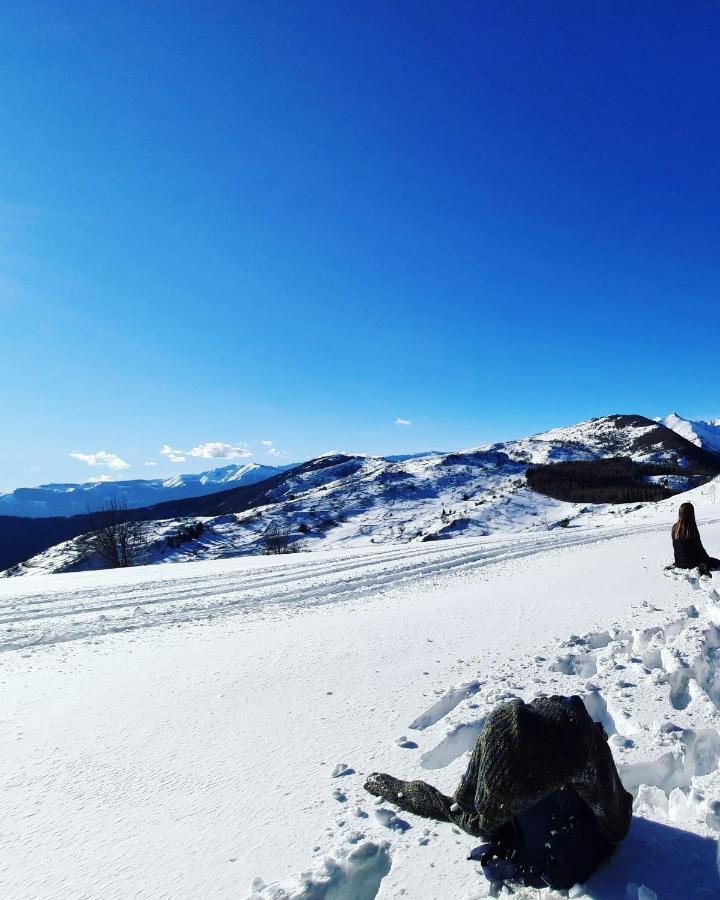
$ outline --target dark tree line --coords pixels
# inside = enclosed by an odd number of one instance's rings
[[[606,503],[653,502],[665,499],[677,493],[661,484],[651,483],[644,480],[647,475],[679,474],[675,466],[665,467],[639,464],[626,457],[583,461],[569,461],[529,467],[526,474],[528,484],[533,490],[558,500],[579,503]],[[681,469],[683,475],[692,474],[686,469]]]

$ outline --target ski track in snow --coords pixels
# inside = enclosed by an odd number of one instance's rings
[[[461,572],[471,574],[484,566],[517,560],[536,554],[615,539],[621,535],[659,532],[668,526],[654,524],[641,526],[591,528],[515,537],[501,540],[454,540],[451,545],[394,548],[380,552],[356,552],[329,560],[305,556],[284,566],[279,576],[277,567],[267,566],[249,570],[240,563],[237,573],[225,569],[219,574],[180,575],[176,570],[162,573],[167,577],[144,577],[138,582],[115,587],[104,596],[94,584],[86,589],[62,590],[74,576],[37,576],[32,583],[23,582],[19,592],[15,581],[0,582],[0,653],[75,640],[88,640],[107,634],[211,620],[222,616],[266,614],[270,605],[288,608],[346,601],[431,577],[439,578]],[[590,661],[577,674],[592,674]],[[570,665],[582,662],[581,657],[574,657]],[[208,570],[201,562],[197,567]],[[37,589],[41,577],[42,590]]]

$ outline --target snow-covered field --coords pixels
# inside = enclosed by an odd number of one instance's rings
[[[364,793],[363,778],[372,770],[424,778],[451,792],[489,708],[512,696],[578,692],[606,727],[624,782],[637,795],[634,827],[612,860],[585,886],[585,895],[601,899],[639,896],[628,884],[645,885],[662,898],[711,898],[720,894],[717,841],[720,825],[720,582],[664,573],[677,498],[625,517],[621,524],[400,546],[269,558],[257,557],[6,580],[0,583],[0,764],[3,774],[3,825],[0,835],[0,883],[9,898],[314,898],[482,898],[491,888],[466,855],[476,841],[450,827],[406,816]],[[702,488],[681,499],[696,499],[707,549],[720,551],[720,509]]]

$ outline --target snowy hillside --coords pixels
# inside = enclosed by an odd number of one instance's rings
[[[552,429],[524,439],[492,445],[492,449],[504,452],[513,460],[527,463],[538,464],[573,459],[589,459],[616,456],[628,456],[639,462],[654,462],[667,461],[676,455],[677,448],[670,439],[670,435],[655,422],[642,416],[630,415],[614,415],[588,420],[571,426]]]
[[[373,770],[427,780],[448,792],[453,790],[488,711],[507,698],[579,692],[592,716],[604,723],[623,781],[635,798],[632,831],[613,856],[575,896],[602,900],[709,900],[720,895],[718,860],[720,812],[720,581],[664,572],[671,551],[668,532],[679,502],[674,499],[637,510],[608,527],[567,529],[404,546],[338,549],[319,556],[261,557],[1,581],[0,701],[4,719],[0,758],[4,781],[1,849],[4,894],[14,900],[149,897],[235,897],[256,900],[439,900],[474,900],[511,893],[490,885],[466,855],[478,842],[449,825],[416,818],[378,802],[362,789]],[[710,484],[692,492],[707,548],[720,552],[720,506]],[[520,891],[512,897],[560,900],[557,892]]]
[[[146,562],[180,561],[221,558],[262,551],[265,532],[274,528],[288,529],[293,544],[303,551],[391,543],[418,543],[442,539],[585,525],[604,517],[614,521],[634,507],[576,504],[553,500],[530,489],[524,476],[529,464],[575,459],[596,459],[624,455],[641,462],[673,462],[702,451],[655,422],[638,416],[610,416],[547,432],[529,438],[456,452],[394,461],[377,457],[327,456],[289,470],[249,507],[237,512],[231,496],[224,500],[221,515],[199,515],[205,528],[201,536],[178,547],[168,547],[185,519],[169,518],[149,523]],[[12,574],[33,574],[86,567],[76,540],[58,545],[30,559]]]
[[[697,446],[713,452],[720,453],[720,419],[705,421],[701,420],[695,421],[685,419],[673,412],[668,417],[657,420]]]
[[[47,484],[32,488],[20,488],[0,494],[0,515],[28,517],[70,516],[104,508],[108,501],[118,499],[132,509],[155,504],[168,500],[205,495],[221,491],[233,486],[256,483],[290,467],[277,467],[251,463],[247,464],[233,464],[201,473],[180,475],[164,479],[142,479],[115,481],[94,481],[76,484]]]

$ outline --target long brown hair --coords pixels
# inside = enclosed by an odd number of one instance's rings
[[[676,539],[688,539],[699,538],[699,533],[696,522],[694,506],[689,502],[685,502],[680,505],[678,519],[673,528],[673,537]]]

